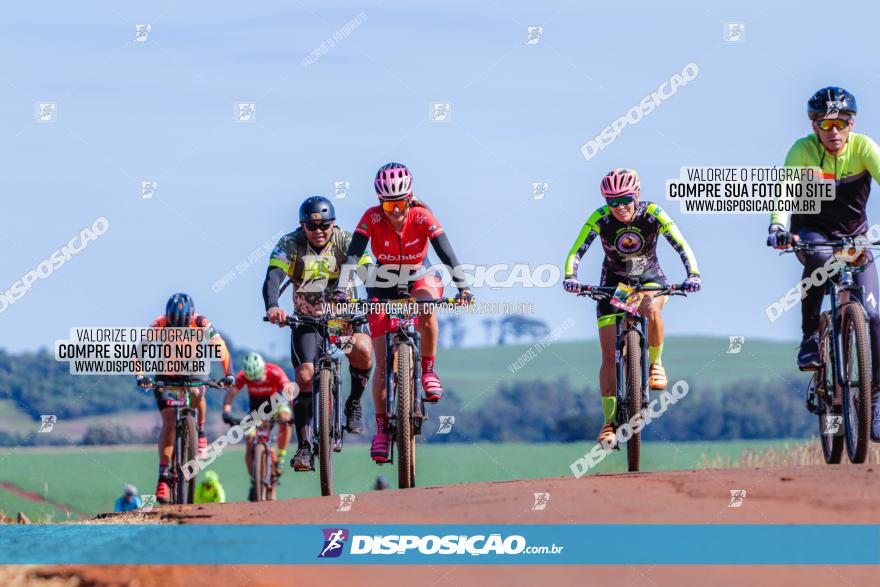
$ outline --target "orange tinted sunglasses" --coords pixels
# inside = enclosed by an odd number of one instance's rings
[[[388,201],[382,201],[382,207],[384,211],[390,213],[396,210],[403,212],[408,208],[409,204],[409,199],[407,199]]]

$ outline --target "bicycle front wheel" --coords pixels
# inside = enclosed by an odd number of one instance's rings
[[[415,440],[413,422],[413,404],[414,400],[413,371],[413,348],[406,344],[402,344],[397,347],[396,395],[397,399],[396,430],[398,453],[398,475],[400,488],[410,488],[415,486]]]
[[[625,345],[625,360],[626,390],[627,396],[626,400],[627,414],[630,419],[641,411],[642,403],[642,357],[639,333],[634,330],[630,330],[624,335]],[[627,449],[628,471],[639,471],[641,442],[640,432],[632,434],[626,443]],[[624,425],[620,421],[618,425]]]
[[[871,378],[869,345],[864,310],[861,305],[855,302],[850,302],[844,306],[843,317],[843,358],[844,368],[843,395],[843,412],[845,425],[847,454],[852,463],[864,463],[867,457],[871,420]]]
[[[176,448],[180,449],[175,456],[176,469],[175,504],[193,504],[197,477],[193,476],[190,480],[185,478],[182,465],[195,460],[198,455],[198,432],[195,417],[191,415],[187,415],[182,418],[178,428],[178,443]]]
[[[322,496],[328,496],[333,495],[333,446],[334,442],[332,425],[333,419],[332,409],[333,405],[333,372],[328,368],[323,368],[319,374],[319,382],[318,403],[319,429],[318,433],[319,441],[319,448],[318,446],[321,489]]]
[[[266,449],[266,445],[260,442],[256,442],[254,446],[253,457],[253,471],[252,480],[255,490],[255,500],[258,502],[267,501],[267,487],[265,482],[267,467],[267,461],[268,453]]]
[[[838,396],[834,388],[833,375],[834,366],[831,346],[833,331],[829,314],[826,312],[821,315],[819,331],[819,347],[820,367],[814,374],[811,384],[813,391],[818,397],[820,409],[818,415],[819,421],[820,439],[824,459],[827,464],[839,464],[842,459],[844,441],[842,431],[838,430],[843,425],[840,404],[834,399]]]

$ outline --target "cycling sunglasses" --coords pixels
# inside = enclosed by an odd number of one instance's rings
[[[606,198],[606,202],[609,207],[616,208],[620,206],[624,206],[634,202],[636,196],[633,194],[630,194],[621,196],[618,197]]]
[[[332,225],[332,221],[320,223],[320,224],[309,221],[305,221],[304,224],[306,228],[310,231],[315,231],[320,230],[325,231],[329,229]]]
[[[817,120],[816,123],[819,129],[825,131],[829,131],[836,127],[839,130],[843,130],[848,127],[851,119],[849,118],[836,118],[834,119],[825,119]]]
[[[405,211],[409,205],[409,197],[401,200],[386,201],[382,201],[382,207],[384,211],[390,213],[396,210]]]

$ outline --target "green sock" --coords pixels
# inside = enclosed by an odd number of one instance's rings
[[[617,398],[614,396],[607,397],[603,395],[601,399],[604,418],[605,423],[612,422],[615,420],[616,412],[616,402]]]
[[[649,364],[653,365],[654,364],[661,365],[662,363],[661,358],[663,347],[662,343],[657,346],[649,346]]]
[[[278,449],[277,452],[277,457],[280,461],[281,460],[285,457],[286,453],[286,449]]]

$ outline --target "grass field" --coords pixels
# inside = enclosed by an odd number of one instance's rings
[[[507,368],[529,349],[531,345],[514,345],[473,349],[451,349],[439,351],[437,366],[445,385],[455,390],[466,399],[472,396],[477,404],[491,394],[499,384],[526,379],[555,380],[563,375],[578,387],[589,385],[596,387],[600,356],[598,341],[560,342],[551,344],[542,350],[535,349],[536,357],[514,373]],[[807,380],[795,369],[796,346],[792,344],[758,340],[747,340],[738,353],[728,353],[729,341],[727,337],[667,337],[664,347],[663,360],[670,382],[683,378],[692,384],[709,383],[721,385],[746,379],[767,380],[782,377]]]
[[[145,494],[155,492],[157,457],[153,447],[95,448],[66,447],[53,449],[17,449],[0,451],[0,481],[10,482],[23,489],[87,513],[109,512],[124,483],[133,483]],[[589,450],[590,446],[584,443],[500,444],[479,443],[475,444],[437,444],[420,446],[418,453],[417,483],[421,486],[529,478],[553,477],[571,475],[569,464]],[[783,446],[784,440],[767,441],[699,442],[666,443],[646,441],[643,445],[642,470],[695,469],[708,459],[737,460],[747,449],[760,450]],[[369,461],[368,446],[352,445],[336,456],[336,493],[359,493],[371,490],[378,474],[383,474],[392,486],[397,486],[396,466],[378,466]],[[248,481],[241,448],[226,451],[211,467],[219,473],[229,501],[244,501],[247,496]],[[279,499],[320,495],[318,473],[295,473],[287,468],[279,491]],[[23,511],[36,520],[55,510],[43,504],[30,502],[0,489],[0,510],[13,517],[17,511]],[[597,472],[625,471],[625,455],[616,451],[597,468]],[[53,519],[58,522],[66,517],[57,511]]]

